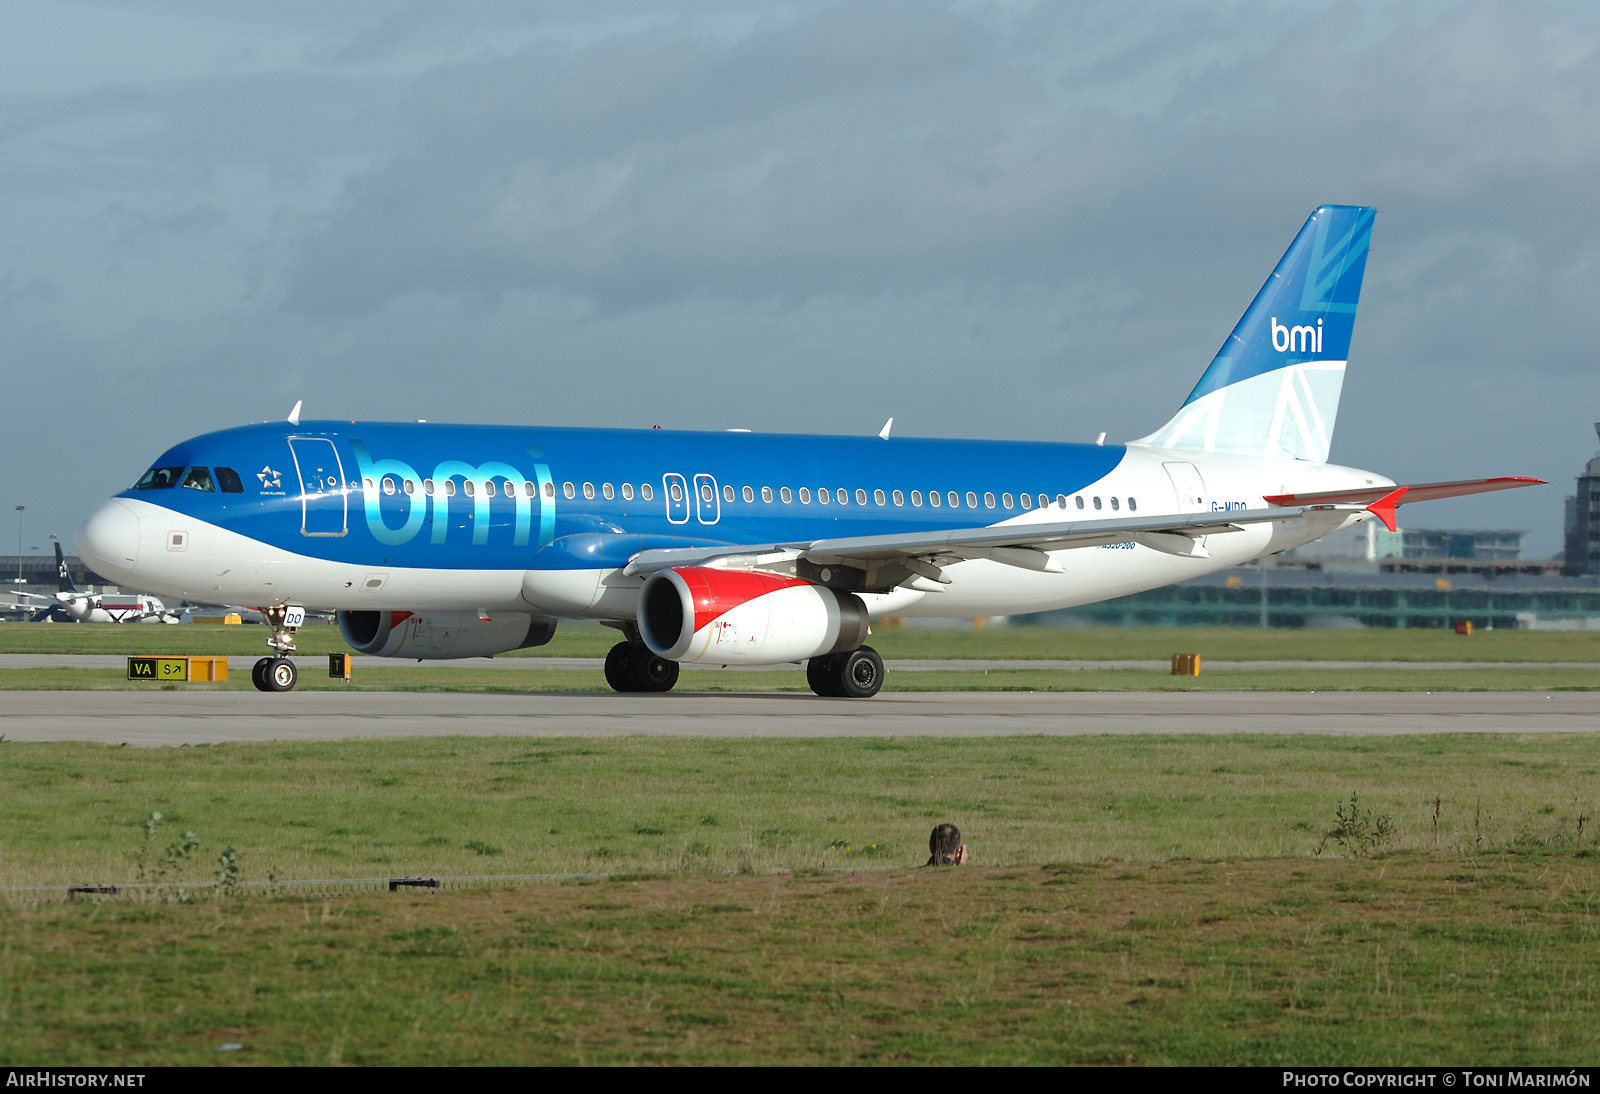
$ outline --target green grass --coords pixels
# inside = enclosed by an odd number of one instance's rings
[[[201,882],[224,846],[239,849],[245,878],[610,871],[618,881],[457,892],[35,905],[0,902],[0,1064],[768,1062],[1383,1064],[1594,1064],[1600,870],[1592,827],[1600,753],[1590,738],[1553,735],[1398,738],[1197,737],[921,739],[426,739],[148,749],[0,743],[0,883],[134,878],[150,810],[163,812],[145,869],[185,830],[201,845],[169,875]],[[1398,824],[1393,843],[1370,859],[1313,856],[1350,791]],[[965,870],[921,871],[927,829],[943,819],[960,823],[975,860]]]
[[[1472,670],[1456,669],[1334,668],[1212,670],[1199,677],[1184,677],[1153,669],[888,671],[884,690],[891,692],[984,691],[1184,691],[1551,691],[1600,690],[1600,672],[1593,668],[1494,668]],[[312,672],[302,672],[297,690],[341,691],[611,692],[600,670],[537,669],[517,670],[462,666],[418,668],[390,666],[377,659],[358,658],[349,684]],[[247,672],[234,672],[226,683],[163,684],[128,680],[124,670],[63,668],[0,669],[0,690],[154,690],[165,687],[199,690],[253,691]],[[684,671],[676,691],[763,693],[772,692],[809,692],[802,669],[789,672],[738,672]]]
[[[996,864],[1307,855],[1333,820],[1335,804],[1354,790],[1374,809],[1398,818],[1394,848],[1416,850],[1592,848],[1600,751],[1590,736],[1466,736],[1392,737],[1150,737],[903,739],[414,738],[401,741],[268,742],[157,749],[1,742],[0,886],[136,880],[149,813],[165,814],[154,849],[190,829],[202,840],[187,878],[204,881],[217,854],[230,845],[240,851],[244,879],[434,874],[767,870],[845,865],[909,866],[921,863],[932,824],[951,819],[965,831],[980,863]]]
[[[1200,652],[1207,660],[1567,661],[1589,663],[1600,661],[1600,632],[1481,631],[1468,639],[1443,630],[1263,630],[1248,628],[1061,628],[1032,626],[966,627],[885,626],[876,624],[870,643],[887,658],[1074,659],[1096,660],[1167,659],[1175,652]],[[264,651],[267,633],[261,626],[59,625],[0,624],[0,653],[211,654],[249,654]],[[620,638],[619,632],[596,624],[563,622],[549,645],[504,656],[602,657]],[[317,625],[300,630],[297,641],[300,653],[316,655],[347,650],[336,627]]]
[[[1593,1026],[1600,866],[1563,856],[1443,858],[1408,854],[1374,861],[1191,862],[902,872],[885,875],[659,879],[424,896],[407,893],[330,900],[224,901],[195,906],[61,905],[0,910],[0,1065],[761,1063],[1395,1065],[1594,1065],[1600,1055]]]

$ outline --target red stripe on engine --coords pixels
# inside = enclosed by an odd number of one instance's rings
[[[695,615],[693,631],[697,632],[727,612],[761,596],[784,589],[809,584],[801,579],[753,571],[728,571],[703,568],[685,568],[676,571],[690,590]]]

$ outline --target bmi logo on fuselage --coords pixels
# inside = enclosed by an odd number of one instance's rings
[[[1323,320],[1319,318],[1315,327],[1307,325],[1299,325],[1291,327],[1280,324],[1274,315],[1271,319],[1271,332],[1274,349],[1279,352],[1322,352],[1322,326]]]

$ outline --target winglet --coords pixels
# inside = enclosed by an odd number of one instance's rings
[[[297,400],[287,418],[288,423],[298,426],[303,400]]]
[[[1404,485],[1370,504],[1366,508],[1380,519],[1389,532],[1397,532],[1396,517],[1396,507],[1409,488]]]
[[[883,427],[878,434],[880,438],[886,440],[889,438],[894,419],[891,415],[888,419]]]

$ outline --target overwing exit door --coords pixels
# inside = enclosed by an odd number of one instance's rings
[[[301,488],[302,518],[302,534],[308,536],[343,537],[347,531],[347,493],[341,461],[333,442],[327,438],[313,437],[292,437],[288,440]]]

